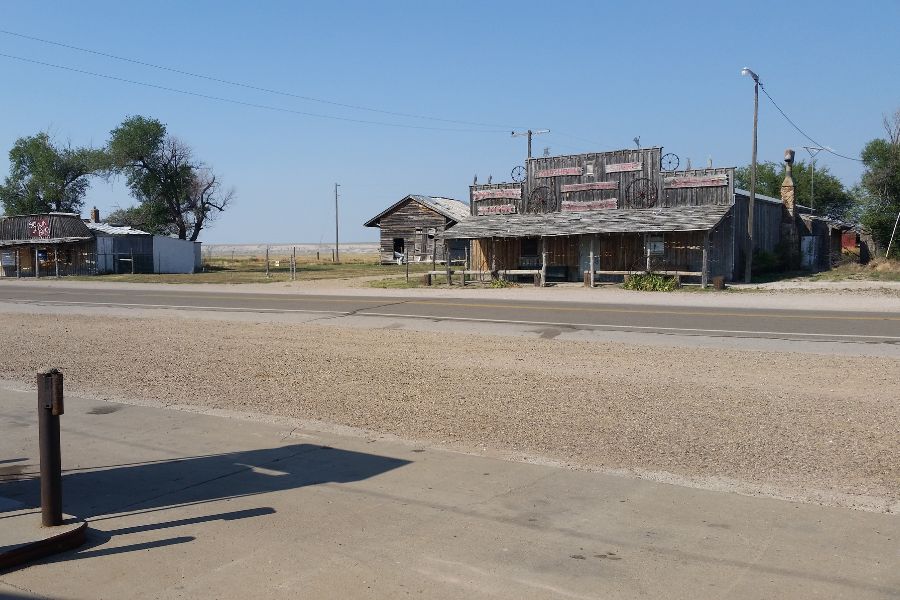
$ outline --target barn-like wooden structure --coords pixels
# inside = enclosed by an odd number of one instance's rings
[[[469,270],[521,276],[542,275],[542,280],[580,281],[590,272],[598,280],[619,278],[640,271],[666,272],[701,281],[716,276],[738,281],[744,273],[749,193],[735,188],[733,167],[665,171],[662,148],[646,148],[527,159],[524,181],[470,186],[470,217],[442,235],[448,242],[469,241],[471,245]],[[790,207],[797,214],[790,214],[779,199],[757,194],[754,209],[753,246],[757,251],[777,252],[785,224],[801,229],[798,235],[810,238],[807,245],[821,247],[813,259],[821,267],[827,262],[828,234],[819,219],[809,216],[806,207]]]
[[[469,206],[458,200],[442,197],[419,195],[407,195],[365,223],[365,227],[378,227],[380,231],[380,250],[382,263],[387,263],[408,260],[413,261],[444,262],[448,259],[453,260],[464,260],[466,253],[466,242],[449,240],[445,243],[441,241],[440,236],[461,221],[469,218]]]

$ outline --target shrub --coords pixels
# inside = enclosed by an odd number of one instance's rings
[[[501,288],[520,287],[517,283],[513,282],[503,279],[497,278],[492,279],[490,284],[492,288]]]
[[[629,276],[623,285],[624,289],[644,291],[672,291],[678,288],[677,280],[673,277],[666,276],[650,273],[652,274],[636,274]]]

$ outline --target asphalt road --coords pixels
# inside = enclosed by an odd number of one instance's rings
[[[245,293],[227,290],[196,292],[177,288],[155,290],[66,288],[24,285],[0,286],[0,302],[67,306],[222,311],[368,317],[425,319],[435,321],[513,324],[567,328],[709,336],[747,337],[884,344],[900,344],[900,316],[895,312],[866,312],[642,306],[597,302],[585,303],[549,301],[492,300],[479,298],[421,298],[373,296]]]

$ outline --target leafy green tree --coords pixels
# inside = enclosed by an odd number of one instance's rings
[[[854,198],[838,178],[831,174],[827,166],[817,164],[815,169],[814,200],[811,195],[812,189],[812,170],[810,164],[804,161],[797,161],[793,168],[793,178],[796,186],[795,193],[798,204],[810,207],[812,202],[817,213],[840,219],[847,218],[853,205]],[[783,163],[767,161],[757,165],[757,192],[780,199],[781,189],[785,174]],[[750,190],[751,166],[736,168],[735,175],[736,187]]]
[[[180,238],[195,241],[204,227],[229,205],[234,195],[234,191],[224,189],[210,169],[193,157],[192,150],[184,143],[167,133],[166,126],[158,120],[135,115],[125,119],[111,134],[108,150],[114,172],[123,174],[134,198],[140,202],[138,206],[114,214],[124,222],[153,233],[176,235]]]
[[[9,152],[10,172],[0,189],[0,202],[6,214],[29,214],[47,212],[80,212],[90,183],[89,176],[102,170],[107,164],[105,151],[87,148],[58,147],[45,131],[33,136],[19,138]]]
[[[900,109],[889,119],[885,117],[884,122],[886,137],[870,141],[864,148],[861,155],[866,168],[861,180],[858,208],[861,222],[866,229],[870,231],[879,247],[886,249],[900,211]],[[900,257],[900,244],[895,236],[895,246],[891,248],[891,255]]]

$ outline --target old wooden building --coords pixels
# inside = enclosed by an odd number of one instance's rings
[[[442,237],[451,241],[470,240],[470,270],[528,276],[540,270],[545,280],[579,281],[591,272],[597,280],[619,278],[630,273],[644,271],[666,272],[704,281],[717,275],[732,281],[744,277],[749,193],[735,188],[733,167],[681,170],[657,148],[636,149],[528,159],[523,181],[470,186],[470,219],[447,231]],[[804,227],[799,215],[810,210],[793,206],[798,215],[789,216],[780,199],[757,195],[754,209],[753,246],[756,251],[776,252],[787,218],[795,229]],[[812,239],[818,218],[808,216],[810,245],[820,244],[819,237]]]
[[[449,254],[451,260],[463,260],[466,253],[466,242],[462,241],[441,242],[440,236],[461,221],[466,220],[469,216],[469,207],[463,202],[448,198],[409,194],[365,223],[366,227],[380,227],[380,249],[382,262],[386,263],[407,260],[444,262]]]
[[[46,213],[42,214],[0,217],[0,276],[7,277],[89,274],[94,273],[94,236],[79,215],[68,213]]]

